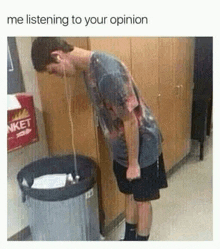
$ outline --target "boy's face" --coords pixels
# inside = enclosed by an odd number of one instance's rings
[[[61,77],[67,76],[65,77],[70,77],[75,75],[75,72],[76,70],[74,65],[67,63],[60,61],[62,62],[54,63],[50,63],[50,64],[46,66],[46,72],[50,73],[48,74],[52,74],[54,75],[63,78]]]
[[[65,77],[70,77],[74,76],[76,72],[76,68],[75,64],[71,61],[69,56],[67,55],[69,54],[64,53],[61,51],[54,51],[52,54],[57,62],[51,63],[46,66],[46,72],[50,73],[48,74],[53,74],[59,77],[62,77],[67,76]]]

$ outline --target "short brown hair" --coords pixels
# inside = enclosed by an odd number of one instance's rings
[[[47,65],[51,63],[56,63],[55,57],[51,56],[52,51],[61,50],[64,52],[71,52],[74,48],[73,46],[69,44],[64,40],[60,38],[56,37],[37,37],[32,44],[32,48],[31,52],[32,62],[35,69],[39,72],[45,71]]]

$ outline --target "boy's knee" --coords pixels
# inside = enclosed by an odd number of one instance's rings
[[[149,201],[139,201],[135,202],[137,203],[137,205],[138,208],[147,207],[151,207],[151,202]]]
[[[125,198],[128,200],[134,200],[134,198],[133,194],[125,194]]]

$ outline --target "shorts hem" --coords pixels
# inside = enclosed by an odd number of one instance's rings
[[[160,199],[160,195],[159,195],[155,197],[150,197],[146,198],[148,197],[142,198],[135,198],[134,196],[134,200],[137,202],[146,202]]]
[[[144,202],[156,200],[160,199],[160,194],[158,189],[158,194],[157,192],[154,196],[142,197],[135,197],[135,194],[129,192],[123,191],[120,190],[120,192],[126,195],[132,195],[134,196],[134,200],[137,202]]]

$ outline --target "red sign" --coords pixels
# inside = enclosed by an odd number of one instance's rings
[[[38,136],[36,124],[35,110],[34,108],[33,97],[32,95],[24,94],[16,94],[16,97],[21,106],[21,108],[20,109],[8,110],[7,127],[7,133],[8,151],[11,151],[16,149],[21,148],[31,143],[38,141]]]

